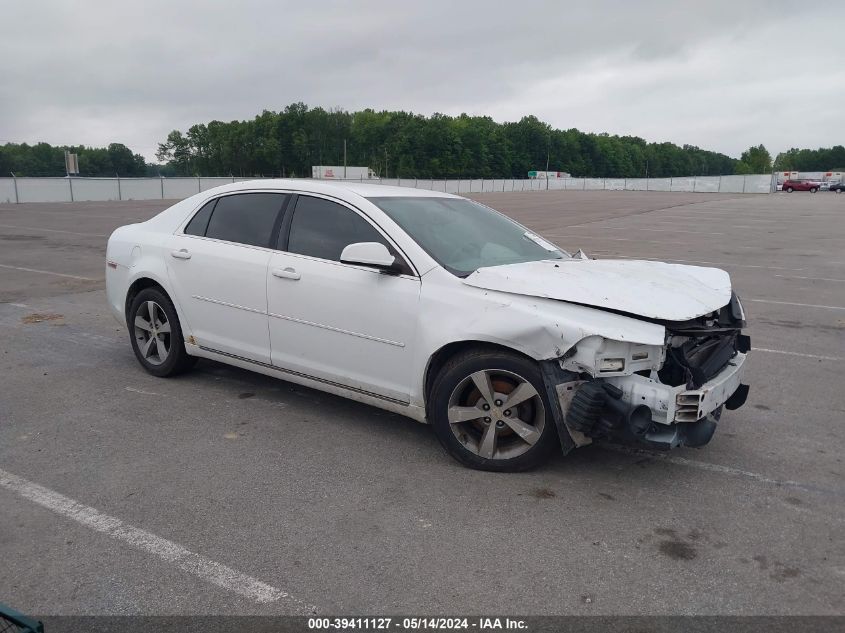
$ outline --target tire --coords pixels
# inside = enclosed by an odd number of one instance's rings
[[[817,188],[814,187],[809,189],[810,193],[815,193],[817,192]]]
[[[190,369],[197,361],[196,357],[187,354],[177,313],[167,294],[158,288],[146,288],[137,294],[130,305],[127,322],[132,348],[141,366],[149,373],[158,377],[168,377],[177,375]],[[154,318],[150,319],[150,310],[153,311]],[[155,322],[151,330],[150,322]]]
[[[535,362],[521,356],[503,351],[475,349],[457,355],[446,363],[435,379],[430,396],[429,420],[439,441],[450,455],[464,465],[475,469],[500,472],[516,472],[531,469],[546,461],[559,444],[555,423],[539,368]],[[507,397],[521,398],[515,407],[507,408]],[[492,387],[492,403],[489,398],[482,394]]]
[[[785,190],[789,193],[791,193],[795,190],[791,187],[789,187]]]
[[[843,190],[838,188],[834,190],[836,194],[840,194],[842,191]]]

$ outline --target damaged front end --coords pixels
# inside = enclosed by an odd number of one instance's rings
[[[681,446],[698,447],[707,444],[713,436],[723,408],[736,409],[744,404],[750,388],[742,382],[751,340],[741,332],[746,319],[739,300],[734,294],[730,302],[718,311],[684,322],[653,321],[664,326],[666,333],[664,346],[647,346],[595,337],[586,337],[559,359],[545,363],[544,372],[550,398],[558,405],[561,418],[559,428],[565,450],[601,439],[662,449]]]

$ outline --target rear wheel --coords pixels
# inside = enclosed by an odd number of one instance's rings
[[[197,359],[187,354],[177,314],[173,305],[168,296],[158,288],[146,288],[137,294],[131,304],[127,320],[133,350],[142,367],[151,374],[160,377],[168,377],[182,373],[194,365]]]
[[[816,193],[818,189],[814,187],[813,187],[808,190],[812,193]]]
[[[535,362],[517,355],[505,352],[476,350],[463,353],[450,360],[435,379],[430,399],[429,417],[439,441],[453,457],[466,466],[484,470],[510,472],[530,469],[545,461],[558,445],[557,432],[540,372]]]
[[[787,187],[786,190],[789,193],[791,193],[795,190],[791,187]]]

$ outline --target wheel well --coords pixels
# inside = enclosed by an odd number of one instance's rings
[[[128,324],[129,313],[129,309],[137,294],[143,290],[149,288],[156,288],[160,290],[169,297],[165,289],[157,282],[149,278],[139,278],[131,284],[127,292],[124,311],[125,318],[126,318]]]
[[[425,376],[424,391],[425,402],[428,402],[435,378],[450,359],[459,354],[470,350],[487,351],[485,352],[495,351],[518,355],[535,362],[537,360],[517,350],[506,346],[483,341],[469,340],[450,343],[442,347],[434,353],[429,361]]]

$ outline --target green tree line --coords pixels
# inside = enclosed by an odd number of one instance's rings
[[[99,148],[80,146],[53,146],[47,143],[27,144],[8,143],[0,146],[0,176],[6,177],[13,173],[18,176],[58,176],[65,175],[65,163],[64,154],[65,150],[78,155],[80,175],[112,177],[117,176],[142,176],[155,173],[154,166],[148,166],[143,156],[134,153],[122,143],[112,143],[106,148]]]
[[[279,112],[265,111],[251,120],[194,124],[184,132],[174,129],[158,147],[157,157],[161,165],[149,164],[123,144],[113,143],[105,148],[78,146],[53,146],[46,143],[0,145],[0,175],[64,176],[64,150],[78,154],[82,176],[124,176],[167,175],[310,176],[312,165],[342,165],[344,141],[347,149],[347,164],[369,166],[384,177],[423,178],[525,178],[529,170],[555,170],[588,177],[657,177],[757,173],[769,173],[773,167],[771,156],[763,145],[751,147],[738,159],[689,145],[647,142],[640,137],[585,133],[576,129],[558,130],[530,115],[517,122],[496,123],[491,117],[433,115],[428,117],[407,112],[326,110],[296,102]],[[814,150],[794,148],[779,154],[773,165],[776,170],[820,171],[845,168],[845,148],[841,145]]]
[[[353,112],[312,108],[297,102],[279,112],[265,111],[251,120],[191,125],[185,132],[173,130],[159,147],[157,157],[183,175],[310,176],[312,165],[343,165],[343,147],[346,140],[348,165],[369,166],[383,177],[426,178],[525,178],[529,170],[565,171],[577,176],[610,177],[654,177],[735,174],[739,161],[723,154],[688,145],[680,146],[670,143],[649,143],[639,137],[584,133],[576,129],[558,130],[530,115],[517,122],[497,123],[491,117],[435,114],[429,117],[401,111],[376,111],[369,109]]]
[[[803,171],[807,172],[820,171],[845,171],[845,147],[837,145],[830,148],[821,148],[814,150],[793,148],[785,152],[780,153],[775,160],[774,167],[776,171]]]

